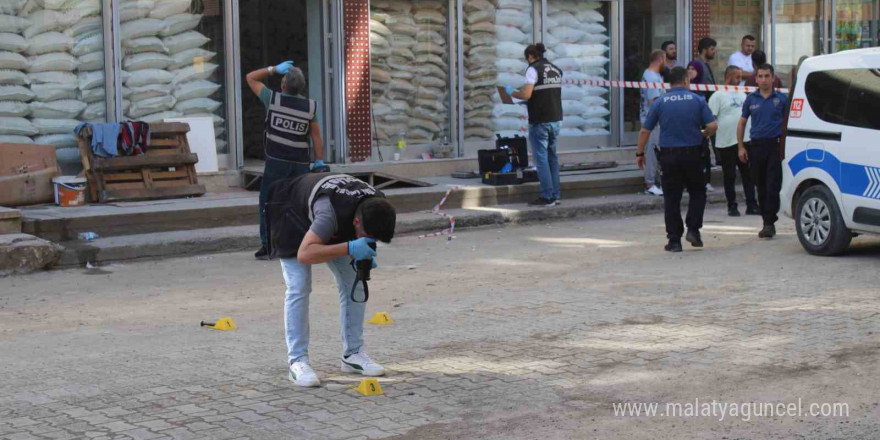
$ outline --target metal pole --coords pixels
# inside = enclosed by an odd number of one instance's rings
[[[337,149],[336,147],[338,163],[345,163],[350,162],[347,152],[347,135],[346,124],[347,124],[345,88],[345,61],[344,54],[346,42],[344,28],[344,15],[343,4],[344,0],[335,0],[335,8],[332,21],[333,33],[336,43],[333,50],[335,61],[333,68],[334,87],[335,97],[334,102],[339,105],[339,111],[334,112],[336,123],[335,125],[336,131]]]
[[[463,5],[464,0],[450,0],[450,5],[455,1],[456,19],[456,48],[457,72],[457,79],[455,88],[457,97],[455,104],[455,110],[452,114],[457,116],[456,123],[457,156],[462,158],[465,154],[464,98],[464,73],[465,69],[464,62],[464,41],[463,36],[464,32]],[[450,61],[450,69],[454,63]]]
[[[224,34],[225,64],[226,76],[225,81],[227,136],[230,151],[226,154],[231,158],[230,169],[239,169],[244,166],[243,123],[241,108],[242,97],[241,92],[240,30],[239,21],[239,0],[232,0],[224,3]]]
[[[771,64],[775,66],[778,64],[777,51],[777,23],[776,6],[778,1],[784,1],[782,0],[772,0],[770,7],[770,26],[771,30],[770,55]]]
[[[837,13],[836,15],[837,7],[837,0],[831,0],[830,11],[830,21],[829,32],[831,36],[830,41],[830,46],[829,53],[837,53],[837,47],[836,43],[837,37]]]
[[[609,74],[609,79],[614,80],[622,80],[624,77],[624,64],[623,60],[624,54],[624,8],[623,1],[616,2],[616,9],[612,9],[609,4],[610,13],[609,18],[611,42],[616,40],[617,44],[612,45],[612,63]],[[617,88],[616,93],[617,99],[612,102],[611,114],[612,120],[610,125],[612,128],[613,145],[619,147],[623,146],[622,138],[624,131],[624,119],[623,115],[624,103],[624,88]]]
[[[122,96],[121,67],[121,43],[118,31],[120,27],[118,2],[110,0],[102,0],[102,9],[103,38],[105,55],[105,65],[104,69],[105,79],[105,119],[109,122],[117,122],[122,120]]]

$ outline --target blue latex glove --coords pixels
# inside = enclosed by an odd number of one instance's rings
[[[325,166],[325,163],[320,159],[316,159],[313,164],[312,166],[312,170],[313,169]]]
[[[516,90],[512,87],[508,85],[503,85],[504,89],[507,94],[512,96],[515,91]]]
[[[513,169],[512,163],[509,162],[505,164],[499,172],[502,173],[508,173],[512,171]]]
[[[376,257],[377,253],[368,245],[371,243],[375,243],[375,239],[364,237],[348,242],[348,254],[356,260],[362,260]]]
[[[294,62],[292,61],[285,61],[275,66],[275,71],[279,74],[286,75],[289,71],[292,66],[293,68]]]

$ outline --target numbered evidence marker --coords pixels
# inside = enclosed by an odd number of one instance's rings
[[[363,379],[358,386],[354,388],[356,391],[365,396],[379,395],[383,395],[382,389],[378,381],[375,378]]]
[[[379,312],[374,315],[367,323],[379,325],[390,325],[394,322],[388,313],[384,312]]]
[[[210,329],[221,330],[234,330],[238,328],[230,316],[218,319],[215,323],[210,323],[203,321],[199,324],[203,327],[206,327]]]

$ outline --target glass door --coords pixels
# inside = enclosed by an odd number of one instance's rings
[[[781,78],[785,86],[790,86],[793,82],[798,67],[802,59],[827,52],[826,40],[825,36],[827,32],[827,12],[824,0],[775,0],[773,4],[773,11],[775,22],[773,30],[772,57],[777,76]]]

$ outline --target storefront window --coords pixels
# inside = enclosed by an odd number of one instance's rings
[[[517,89],[524,84],[527,65],[523,55],[526,47],[533,42],[532,12],[534,7],[530,0],[465,0],[464,7],[464,136],[466,141],[487,141],[493,139],[496,133],[506,137],[527,134],[527,114],[525,106],[520,104],[502,104],[497,92],[496,85],[508,85]]]
[[[218,153],[226,153],[228,149],[224,120],[225,110],[222,95],[223,81],[222,60],[223,32],[220,1],[194,2],[190,0],[136,0],[121,4],[120,35],[124,56],[122,60],[123,112],[125,120],[157,122],[170,118],[193,117],[209,117],[213,119]]]
[[[563,78],[567,80],[584,80],[609,79],[609,59],[608,10],[611,2],[586,2],[571,0],[548,0],[545,27],[547,31],[545,44],[548,49],[547,58],[563,71]],[[608,135],[610,114],[608,98],[609,88],[591,85],[563,85],[562,95],[564,115],[560,137]]]
[[[764,0],[709,0],[709,17],[710,31],[709,36],[718,42],[716,57],[708,63],[714,74],[716,82],[723,83],[723,73],[727,66],[731,55],[741,50],[741,43],[744,36],[750,35],[756,38],[755,47],[769,53],[764,47],[763,30],[763,20]]]
[[[663,43],[670,41],[675,45],[676,60],[675,65],[683,65],[680,60],[685,58],[686,48],[677,45],[675,24],[676,20],[676,0],[640,0],[638,1],[624,2],[624,79],[628,81],[641,81],[643,73],[648,66],[651,52],[662,48]],[[640,130],[640,90],[628,88],[624,90],[624,131],[629,134],[622,144],[629,145],[636,143],[635,133]]]
[[[835,11],[836,23],[836,51],[868,47],[873,46],[872,37],[872,11],[874,0],[838,0],[836,3],[837,10]]]
[[[776,39],[775,44],[776,58],[774,62],[777,75],[789,84],[793,73],[802,58],[819,54],[821,46],[820,37],[821,37],[820,26],[822,19],[822,10],[824,6],[822,0],[809,1],[782,0],[775,2],[776,28]]]
[[[376,138],[379,146],[395,145],[400,139],[410,144],[437,144],[449,142],[450,117],[449,104],[450,99],[448,30],[448,1],[434,0],[401,1],[397,0],[378,0],[370,2],[371,12],[371,85]]]
[[[59,163],[65,173],[76,173],[81,169],[74,129],[81,121],[105,121],[104,68],[101,0],[77,0],[69,1],[51,0],[26,2],[21,0],[0,2],[0,142],[35,143],[55,146]]]

